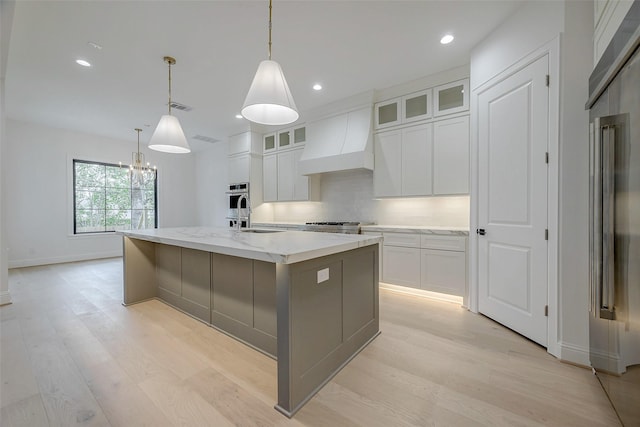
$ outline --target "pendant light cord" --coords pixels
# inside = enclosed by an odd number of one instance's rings
[[[272,37],[272,0],[270,0],[269,3],[269,27],[268,52],[268,59],[271,60]]]
[[[171,115],[171,61],[168,61],[169,73],[168,71],[169,80],[168,78],[169,85],[168,96],[169,100],[168,105],[168,114]]]

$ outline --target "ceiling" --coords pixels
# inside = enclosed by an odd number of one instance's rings
[[[136,141],[135,127],[145,129],[140,140],[146,142],[167,107],[168,69],[162,58],[168,55],[176,58],[177,64],[172,67],[172,100],[193,107],[189,112],[174,110],[194,151],[211,146],[192,137],[200,135],[220,140],[250,128],[250,122],[236,118],[259,62],[267,57],[268,1],[41,1],[19,0],[15,4],[6,74],[5,104],[7,117],[126,140]],[[372,89],[383,89],[469,63],[470,50],[520,5],[521,0],[377,1],[275,1],[273,5],[273,59],[281,64],[298,108],[304,117],[305,111]],[[449,45],[441,45],[438,40],[449,31],[457,38]],[[79,66],[74,61],[83,57],[93,65],[88,68]],[[322,83],[323,91],[313,91],[312,84]],[[89,41],[101,45],[101,50],[91,46]]]

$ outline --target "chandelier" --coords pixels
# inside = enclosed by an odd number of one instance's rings
[[[144,154],[140,150],[140,133],[143,129],[137,128],[133,129],[137,132],[137,152],[132,152],[132,161],[129,167],[129,172],[131,180],[131,184],[133,188],[138,188],[144,185],[144,183],[154,179],[155,181],[157,168],[155,165],[151,166],[149,162],[145,162]],[[122,167],[122,162],[119,162],[120,167]]]

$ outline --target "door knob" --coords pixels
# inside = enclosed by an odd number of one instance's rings
[[[483,236],[486,234],[486,230],[481,228],[477,229],[476,230],[477,234]]]

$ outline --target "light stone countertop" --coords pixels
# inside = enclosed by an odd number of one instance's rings
[[[442,235],[465,236],[469,235],[469,227],[439,226],[394,225],[363,225],[360,229],[364,232],[368,231],[371,232],[391,232],[404,233],[421,234]]]
[[[317,233],[298,231],[285,231],[269,233],[262,233],[240,232],[224,227],[178,227],[127,231],[122,231],[118,234],[132,238],[193,249],[277,263],[290,264],[382,242],[382,237],[367,235],[354,235],[327,233]]]
[[[361,228],[362,232],[389,232],[438,235],[469,236],[469,227],[443,226],[430,226],[408,225],[375,225],[362,225]],[[279,222],[261,223],[258,222],[254,223],[254,227],[276,228],[290,228],[301,227],[305,224],[297,223],[285,223]]]

